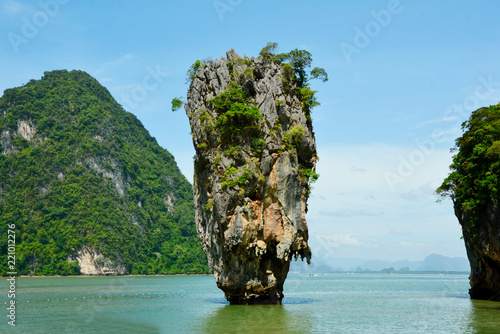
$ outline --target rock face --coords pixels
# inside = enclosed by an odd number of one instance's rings
[[[493,200],[488,206],[486,220],[477,225],[477,231],[472,231],[466,227],[471,225],[469,216],[460,210],[460,205],[455,204],[455,213],[459,221],[463,228],[463,232],[467,253],[471,268],[470,282],[471,288],[469,292],[472,299],[479,299],[500,301],[500,211],[497,200]]]
[[[283,287],[292,257],[310,259],[311,253],[307,243],[308,231],[305,215],[307,211],[306,203],[310,192],[309,184],[317,160],[315,140],[309,113],[297,95],[293,71],[279,63],[265,58],[242,58],[230,49],[227,56],[200,66],[196,71],[188,91],[188,100],[185,107],[191,125],[193,141],[196,152],[194,186],[197,231],[217,283],[231,304],[281,303]]]
[[[124,266],[120,264],[116,264],[112,261],[107,258],[93,247],[84,247],[78,252],[75,258],[68,257],[68,261],[78,261],[80,268],[81,274],[86,275],[124,275],[129,274],[128,270]]]

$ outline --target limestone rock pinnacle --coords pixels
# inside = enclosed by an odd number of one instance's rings
[[[299,257],[310,260],[311,254],[308,244],[308,229],[305,217],[310,189],[309,184],[310,176],[314,171],[317,158],[315,141],[310,115],[297,93],[295,77],[291,68],[265,57],[251,58],[237,56],[234,50],[229,50],[223,58],[200,65],[194,74],[188,92],[185,108],[191,126],[193,143],[196,151],[194,185],[197,231],[217,283],[231,304],[280,303],[283,297],[283,285],[287,275],[291,259]]]

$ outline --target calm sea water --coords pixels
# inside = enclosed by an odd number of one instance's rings
[[[6,307],[0,328],[1,332],[34,333],[383,333],[500,333],[500,302],[472,301],[466,295],[469,287],[467,275],[410,274],[343,274],[311,275],[290,274],[286,282],[284,304],[280,306],[231,306],[226,303],[212,276],[136,277],[66,277],[44,278],[16,278],[16,327],[7,326]],[[2,289],[2,301],[7,302],[7,283],[3,278]]]

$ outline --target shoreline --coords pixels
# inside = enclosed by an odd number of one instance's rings
[[[25,275],[13,276],[19,278],[45,278],[68,277],[160,277],[189,276],[213,276],[213,274],[154,274],[150,275],[146,274],[138,274],[116,275],[88,275],[83,274],[79,275]],[[2,278],[9,278],[12,276],[0,276]]]

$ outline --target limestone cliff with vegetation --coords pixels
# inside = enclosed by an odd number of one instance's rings
[[[308,51],[294,50],[287,54],[275,54],[277,45],[269,43],[258,58],[239,57],[232,49],[223,58],[212,61],[197,61],[188,72],[190,84],[185,109],[191,125],[193,142],[196,152],[194,180],[194,196],[198,234],[219,287],[232,304],[267,303],[280,303],[283,296],[283,287],[292,257],[311,259],[311,251],[308,245],[308,229],[305,217],[311,182],[316,180],[315,166],[318,159],[310,111],[318,104],[307,80],[314,78],[327,79],[326,72],[319,67],[307,72],[312,60]],[[173,107],[180,106],[179,99],[174,99]]]
[[[172,155],[160,146],[134,115],[125,111],[97,81],[83,71],[47,71],[40,80],[32,80],[21,87],[6,90],[0,100],[0,235],[7,236],[8,226],[13,226],[16,238],[16,257],[15,270],[20,274],[44,275],[93,274],[109,274],[208,273],[207,262],[197,239],[194,218],[192,187],[179,170]],[[0,239],[0,271],[2,275],[12,271],[8,266],[7,237]]]
[[[479,109],[473,112],[469,120],[463,123],[462,127],[464,134],[456,140],[456,154],[450,167],[451,173],[437,190],[440,194],[453,200],[455,213],[461,225],[467,253],[471,268],[470,283],[470,296],[474,299],[484,299],[500,301],[500,208],[498,203],[500,187],[500,105],[496,105]]]

